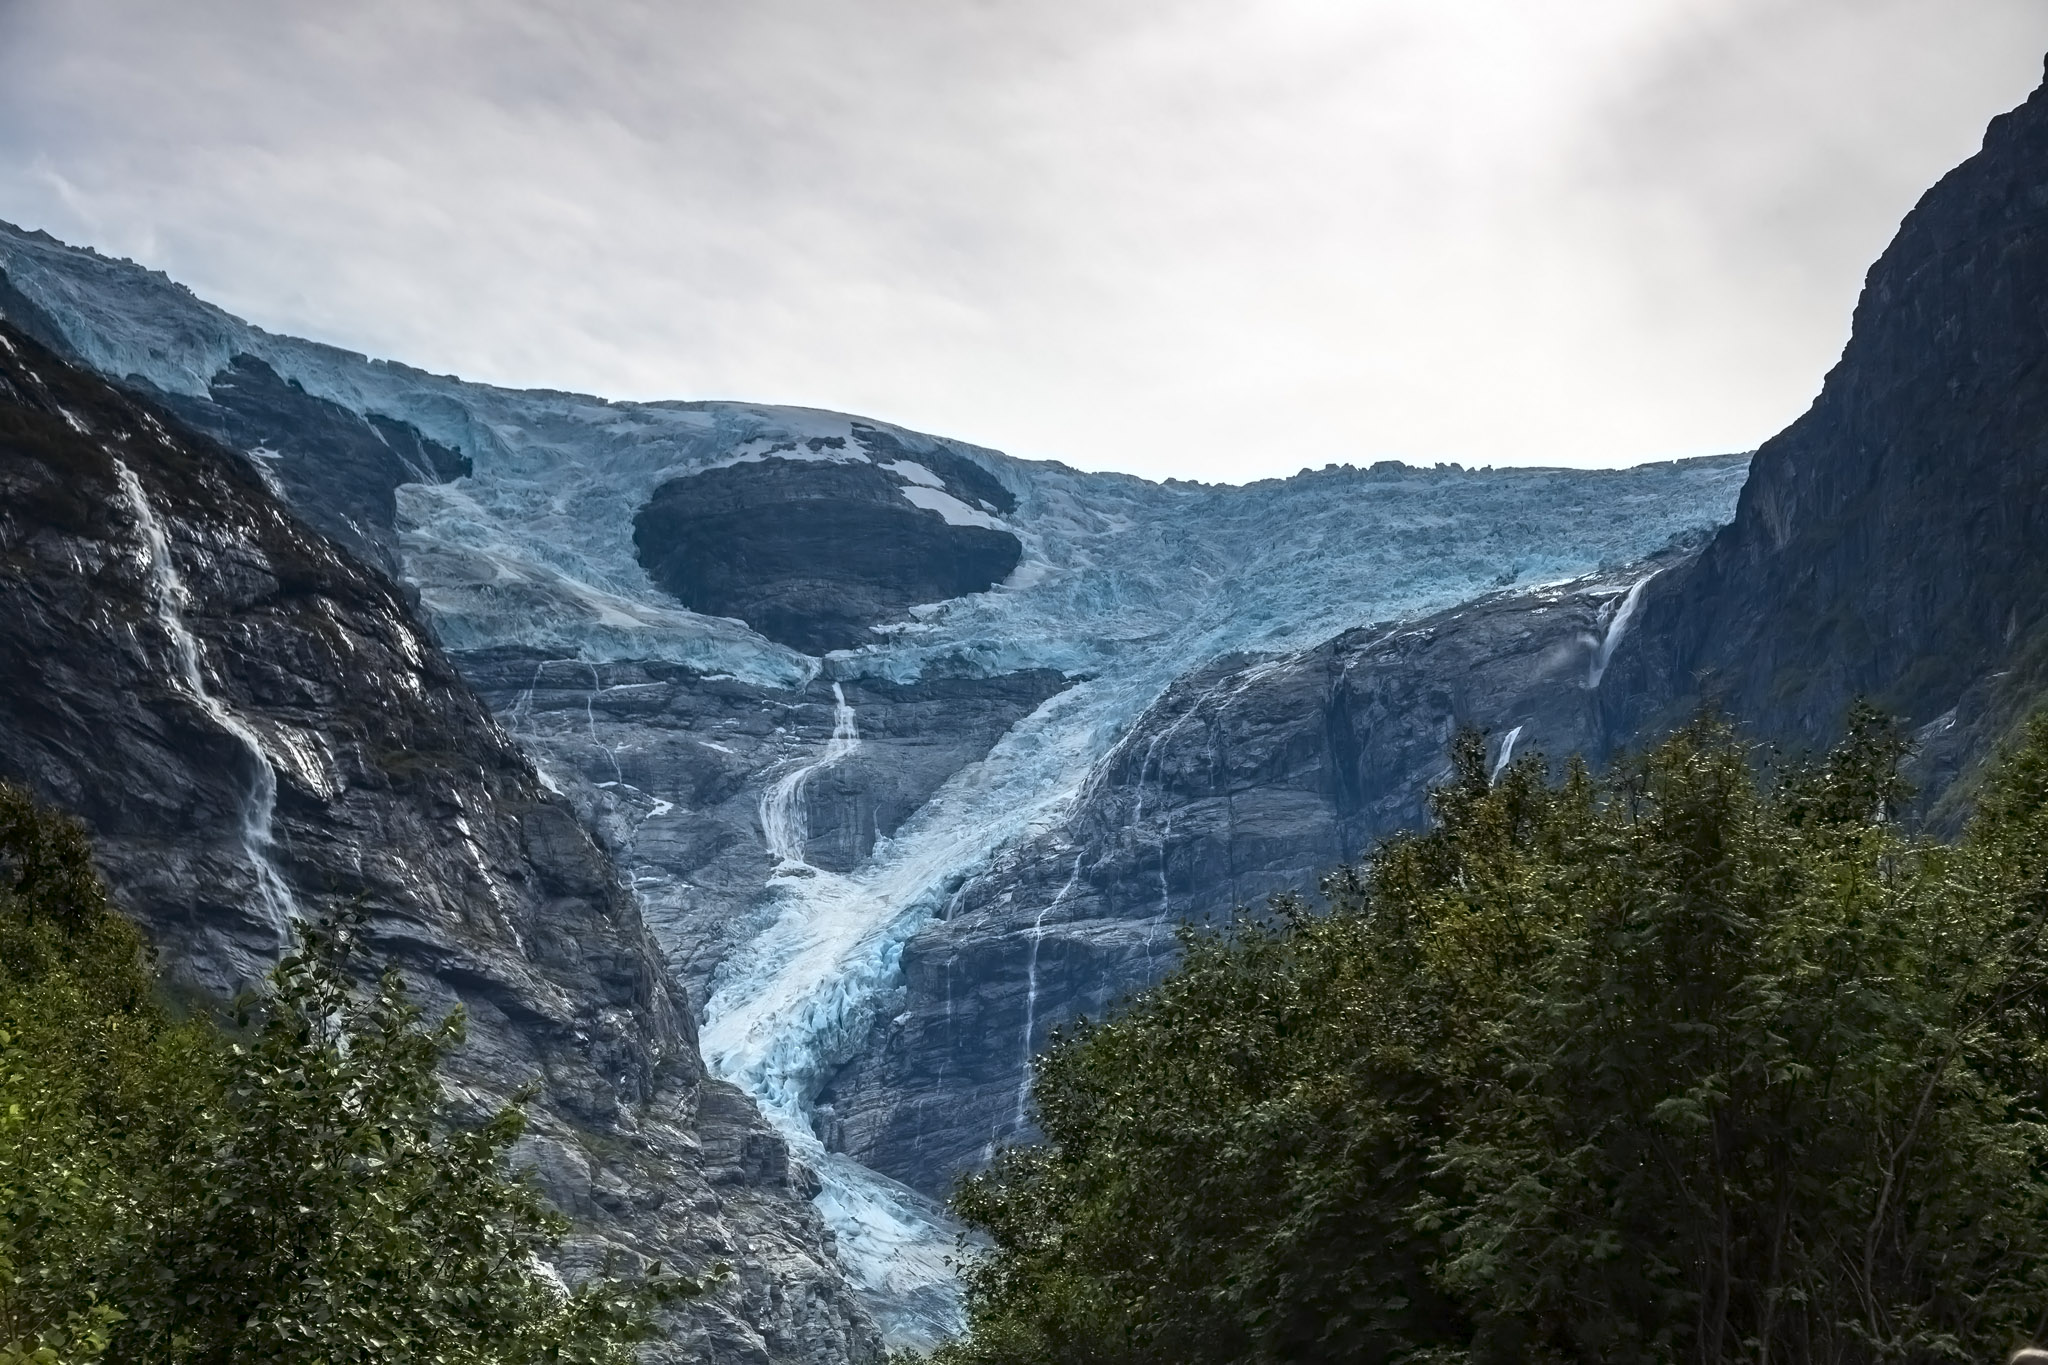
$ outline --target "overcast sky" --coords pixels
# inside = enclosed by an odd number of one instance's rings
[[[1335,461],[1607,464],[1752,447],[1803,409],[1841,346],[1861,276],[1915,198],[2039,81],[2048,25],[2039,0],[487,0],[0,0],[0,217],[159,267],[252,322],[475,379],[638,397],[724,397],[838,408],[1082,467],[1237,481]]]

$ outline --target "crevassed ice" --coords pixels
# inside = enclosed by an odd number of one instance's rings
[[[1730,516],[1746,470],[1740,461],[1651,466],[1626,471],[1337,469],[1237,487],[1165,484],[1023,460],[887,427],[904,452],[945,451],[980,462],[1018,499],[1002,524],[1021,539],[1025,558],[1004,586],[922,610],[881,644],[816,660],[761,638],[741,623],[692,614],[657,589],[634,558],[632,519],[657,485],[676,475],[777,454],[859,459],[855,418],[810,410],[727,404],[637,404],[468,384],[255,329],[141,269],[52,245],[0,225],[0,269],[65,327],[73,346],[102,370],[194,393],[237,352],[258,356],[317,396],[405,421],[472,457],[474,476],[446,485],[408,485],[399,491],[405,569],[443,641],[459,649],[518,644],[585,661],[661,658],[775,687],[864,675],[911,682],[935,663],[990,674],[1047,666],[1087,679],[1050,700],[958,775],[852,873],[771,879],[760,935],[726,962],[703,1009],[708,1064],[748,1090],[827,1182],[819,1204],[839,1235],[842,1256],[899,1343],[930,1339],[958,1313],[946,1265],[954,1231],[916,1195],[818,1147],[809,1107],[824,1079],[858,1049],[897,976],[904,941],[1004,846],[1061,822],[1098,761],[1174,677],[1227,653],[1287,654],[1353,626],[1433,611],[1510,582],[1556,581],[1640,557]],[[1608,646],[1625,630],[1633,593],[1612,624]],[[905,472],[920,497],[939,480]]]

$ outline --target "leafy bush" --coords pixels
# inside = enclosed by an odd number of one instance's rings
[[[1551,786],[1543,759],[1527,756],[1490,782],[1477,736],[1461,737],[1429,832],[1397,839],[1326,885],[1329,914],[1287,903],[1219,932],[1187,932],[1180,968],[1108,1022],[1068,1029],[1036,1064],[1041,1145],[1011,1149],[956,1198],[995,1249],[969,1271],[971,1335],[938,1353],[944,1362],[1987,1360],[2042,1329],[2048,1282],[2048,722],[2002,764],[1967,838],[1953,849],[1909,838],[1896,825],[1902,743],[1881,717],[1859,711],[1838,751],[1765,787],[1730,731],[1706,720],[1598,779],[1576,762]]]
[[[543,1265],[565,1224],[529,1185],[507,1174],[504,1155],[522,1127],[515,1107],[469,1130],[447,1124],[437,1066],[463,1035],[459,1013],[431,1027],[389,974],[366,992],[352,981],[346,932],[305,930],[303,948],[276,968],[265,996],[243,1003],[227,1030],[203,1019],[178,1023],[157,1001],[140,935],[109,908],[80,829],[0,786],[0,1344],[0,1365],[75,1365],[105,1359],[185,1365],[522,1365],[626,1362],[652,1331],[652,1310],[696,1288],[671,1276],[597,1277],[569,1291]]]

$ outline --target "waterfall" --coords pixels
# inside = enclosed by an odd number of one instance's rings
[[[1031,1077],[1032,1036],[1035,1026],[1035,1008],[1038,990],[1037,975],[1039,952],[1046,916],[1065,902],[1077,882],[1084,855],[1077,852],[1069,877],[1051,902],[1041,908],[1033,922],[1027,972],[1027,998],[1022,1040],[1022,1073],[1018,1086],[1012,1134],[1021,1133],[1026,1125],[1026,1113]]]
[[[815,774],[838,763],[859,749],[860,742],[854,709],[846,700],[841,683],[831,684],[835,703],[835,730],[819,758],[790,772],[771,785],[760,800],[759,816],[767,847],[778,869],[808,866],[803,858],[809,835],[805,788]]]
[[[254,777],[241,809],[241,839],[266,917],[285,940],[299,911],[294,897],[271,855],[277,788],[276,770],[256,732],[206,687],[199,643],[183,619],[192,597],[172,558],[166,534],[137,476],[124,462],[114,461],[120,492],[135,518],[145,546],[150,595],[159,624],[171,640],[179,684],[212,722],[240,742],[253,764]]]
[[[586,694],[586,721],[588,733],[592,743],[605,754],[615,774],[611,784],[597,784],[617,786],[623,785],[623,774],[614,751],[602,741],[598,734],[594,716],[594,700],[596,695],[604,690],[595,664],[588,664],[592,682],[592,690]]]
[[[1608,625],[1591,667],[1588,688],[1597,688],[1638,607],[1643,588],[1659,571],[1654,571],[1631,586]]]
[[[1517,725],[1508,731],[1503,738],[1501,748],[1489,776],[1489,783],[1496,782],[1512,761],[1513,751],[1524,727]]]

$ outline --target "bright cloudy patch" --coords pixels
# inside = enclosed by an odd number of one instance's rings
[[[1802,409],[1839,347],[1860,276],[1913,199],[2039,78],[2048,9],[2028,0],[1363,0],[990,0],[730,0],[584,5],[562,0],[372,0],[316,7],[263,0],[0,0],[0,217],[159,266],[252,321],[479,379],[637,397],[733,397],[847,410],[1088,467],[1236,481],[1332,460],[1603,463],[1750,446]]]

